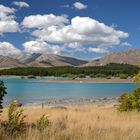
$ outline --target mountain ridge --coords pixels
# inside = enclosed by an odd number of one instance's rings
[[[77,66],[82,65],[88,62],[85,60],[83,60],[71,57],[57,55],[51,54],[46,54],[48,55],[38,53],[34,53],[32,54],[24,54],[12,56],[2,56],[1,54],[0,59],[0,68],[5,68],[22,67],[44,67],[61,66]]]
[[[115,52],[105,56],[99,59],[93,60],[86,64],[83,65],[85,66],[99,66],[106,65],[110,63],[115,63],[124,64],[139,65],[140,63],[140,49],[128,49],[128,50],[120,52]]]
[[[77,66],[81,67],[88,66],[99,66],[106,65],[110,63],[128,64],[135,65],[139,65],[140,63],[140,49],[131,49],[121,52],[115,52],[105,56],[99,59],[94,60],[90,61],[82,60],[77,58],[65,56],[63,56],[52,54],[45,54],[37,53],[29,54],[25,54],[10,56],[4,56],[0,55],[0,69],[6,68],[21,67],[44,67],[63,66]]]

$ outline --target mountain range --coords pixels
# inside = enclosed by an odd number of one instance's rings
[[[88,61],[78,59],[70,57],[63,56],[51,54],[46,54],[48,55],[38,53],[34,53],[32,54],[24,54],[12,56],[2,56],[1,54],[0,59],[0,67],[1,69],[5,68],[20,67],[44,67],[61,66],[77,66],[82,65],[87,63]]]
[[[94,60],[89,62],[89,63],[83,65],[86,66],[99,66],[106,65],[110,63],[115,63],[124,64],[139,65],[140,63],[140,49],[128,49],[128,50],[121,52],[115,52],[105,56],[99,59]]]
[[[78,59],[76,58],[63,56],[51,54],[42,54],[38,53],[28,54],[24,54],[12,56],[4,56],[0,55],[0,68],[2,69],[6,68],[21,67],[43,67],[62,66],[100,66],[105,65],[111,63],[122,63],[135,65],[139,65],[140,63],[140,49],[131,49],[121,52],[115,52],[111,54],[105,56],[99,59],[94,60],[90,61]]]

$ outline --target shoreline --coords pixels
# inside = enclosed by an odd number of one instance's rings
[[[23,103],[17,100],[12,100],[15,101],[16,101],[22,104],[23,107],[50,107],[61,108],[65,108],[71,106],[90,106],[105,105],[114,105],[118,104],[118,98],[120,97],[103,97],[105,98],[98,97],[100,98],[79,98],[75,99],[71,98],[53,99],[48,99],[45,101],[35,102],[31,102]],[[4,108],[6,108],[10,103],[10,102],[6,102]]]
[[[59,80],[39,80],[34,82],[47,83],[82,83],[80,84],[85,83],[134,83],[133,80],[134,79],[82,79],[68,80],[63,79]]]
[[[59,77],[49,76],[45,76],[39,77],[41,76],[37,76],[34,78],[28,78],[28,76],[23,76],[24,77],[23,79],[35,79],[37,80],[33,82],[48,83],[134,83],[134,79],[132,78],[125,79],[115,78],[108,79],[104,78],[79,78],[73,79],[69,78],[65,77],[67,78]],[[1,75],[0,78],[17,78],[22,79],[22,77],[22,76],[18,76],[6,75]],[[46,80],[45,78],[51,78],[53,79],[48,79]],[[41,79],[39,78],[44,78],[44,79],[39,80]]]

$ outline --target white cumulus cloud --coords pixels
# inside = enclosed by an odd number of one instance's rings
[[[113,46],[118,46],[122,44],[122,39],[129,37],[129,34],[123,31],[117,30],[114,28],[89,17],[81,17],[77,16],[73,18],[72,18],[70,22],[66,16],[56,16],[52,14],[48,15],[37,15],[25,17],[22,23],[23,27],[32,30],[31,35],[35,37],[36,37],[36,39],[50,43],[55,43],[63,45],[66,47],[75,49],[77,51],[90,51],[86,47],[86,45],[90,46],[90,48],[105,48],[107,49]],[[99,52],[99,49],[93,49],[92,52]],[[100,51],[102,53],[103,51],[104,50]]]
[[[89,48],[88,50],[89,52],[102,53],[107,53],[110,52],[106,49],[102,48]]]
[[[24,18],[23,22],[22,23],[23,26],[27,28],[37,28],[41,29],[43,28],[47,28],[54,25],[55,26],[62,26],[66,23],[68,23],[68,18],[67,20],[66,16],[62,15],[63,16],[55,16],[54,14],[50,14],[48,15],[32,15]]]
[[[0,55],[5,55],[5,56],[18,54],[22,52],[21,51],[15,47],[15,46],[8,42],[0,42]]]
[[[57,45],[51,45],[46,42],[38,41],[30,41],[23,43],[24,51],[24,52],[29,53],[35,53],[50,54],[59,54],[61,51],[62,47],[61,47]]]
[[[18,30],[18,23],[16,21],[12,20],[10,21],[0,21],[0,34],[7,32],[17,32]]]
[[[30,7],[28,3],[21,1],[15,1],[12,3],[20,8],[26,7],[26,8]]]
[[[86,5],[80,2],[76,2],[73,4],[74,8],[75,8],[79,10],[82,10],[87,8],[89,6],[87,5]]]
[[[15,12],[15,9],[14,8],[10,8],[3,5],[0,5],[0,13],[3,13],[10,14]]]
[[[8,32],[17,32],[19,30],[19,26],[18,22],[16,22],[15,18],[16,18],[14,14],[15,13],[15,9],[14,8],[10,8],[3,5],[0,5],[0,34],[2,34]]]
[[[130,43],[126,42],[122,42],[121,45],[122,46],[131,47],[132,45]]]

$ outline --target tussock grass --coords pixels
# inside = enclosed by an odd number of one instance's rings
[[[53,109],[48,107],[44,107],[43,111],[40,107],[26,107],[24,108],[25,112],[24,112],[26,116],[27,114],[26,122],[29,124],[35,123],[35,121],[39,119],[43,114],[47,114],[48,118],[51,123],[41,134],[36,128],[29,126],[27,130],[26,136],[22,137],[18,137],[17,140],[41,140],[54,140],[140,140],[140,113],[134,111],[132,112],[125,112],[121,113],[116,111],[116,109],[112,106],[107,105],[109,106],[82,106],[68,107],[68,109]],[[11,137],[4,134],[4,130],[0,129],[0,139],[5,140],[12,140],[12,138]],[[3,121],[7,120],[7,109],[5,109],[1,117]]]

